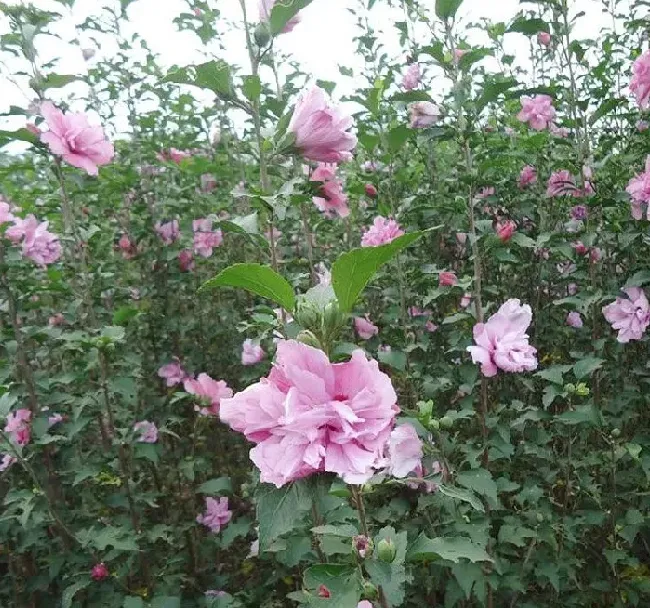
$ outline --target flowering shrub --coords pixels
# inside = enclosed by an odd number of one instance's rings
[[[174,25],[205,45],[205,62],[165,70],[129,21],[131,0],[100,2],[67,45],[86,62],[85,74],[61,74],[47,47],[75,6],[72,0],[53,0],[57,10],[0,1],[0,86],[30,92],[23,106],[2,106],[0,146],[0,605],[10,607],[218,608],[579,607],[647,606],[650,595],[650,427],[647,359],[650,269],[647,260],[650,189],[650,60],[646,0],[589,1],[593,13],[605,13],[608,25],[588,40],[576,35],[589,19],[566,0],[526,2],[509,23],[472,20],[469,0],[360,0],[351,12],[361,68],[340,67],[340,83],[303,73],[279,50],[325,0],[259,0],[256,12],[241,0],[241,22],[229,23],[216,0],[187,0]],[[390,15],[402,50],[394,53],[371,21],[379,9]],[[228,65],[220,56],[225,35],[240,39],[244,64]],[[528,58],[510,54],[511,42],[531,50]]]

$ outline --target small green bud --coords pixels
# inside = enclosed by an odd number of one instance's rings
[[[436,430],[436,431],[440,430],[440,422],[439,420],[434,418],[429,422],[429,426],[432,430]]]
[[[386,563],[392,563],[395,559],[397,550],[395,545],[390,538],[385,538],[380,541],[377,545],[377,553],[379,560],[380,560]]]
[[[301,300],[297,303],[294,315],[294,317],[297,323],[304,328],[311,331],[320,331],[321,312],[313,303],[306,300]]]
[[[266,48],[271,40],[271,32],[267,22],[264,21],[259,23],[255,30],[254,34],[254,38],[257,45],[261,48]]]
[[[440,419],[440,425],[442,429],[448,430],[452,428],[453,426],[454,420],[447,416],[444,416],[444,417]]]
[[[337,301],[333,300],[325,306],[323,314],[323,328],[326,335],[332,337],[336,337],[341,328],[345,325],[347,318],[345,314],[341,312]]]
[[[579,383],[576,388],[576,394],[580,396],[587,396],[590,394],[590,390],[588,386],[584,383]]]
[[[575,385],[570,383],[571,384],[566,384],[564,387],[566,392],[570,394],[571,394],[575,393],[576,389],[576,387]]]
[[[364,597],[370,600],[374,600],[378,598],[378,590],[376,586],[369,581],[365,581],[363,587],[363,593]]]

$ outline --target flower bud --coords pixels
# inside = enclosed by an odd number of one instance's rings
[[[380,541],[377,546],[377,552],[378,558],[382,561],[386,563],[392,563],[395,559],[397,550],[395,545],[390,538],[385,538]]]
[[[373,541],[369,538],[363,535],[359,535],[354,537],[353,538],[353,547],[354,553],[362,559],[369,557],[372,553],[374,546]]]
[[[378,590],[376,586],[369,581],[365,581],[363,587],[363,596],[370,600],[374,600],[378,598]]]
[[[260,22],[256,28],[254,34],[255,41],[257,45],[261,48],[265,48],[269,43],[271,39],[271,34],[269,26],[267,22]]]
[[[590,394],[590,390],[588,386],[584,383],[580,383],[576,386],[575,390],[576,394],[583,397],[587,396]]]
[[[365,193],[368,197],[372,198],[376,198],[378,194],[377,188],[372,184],[368,182],[365,186]]]
[[[448,430],[452,428],[454,420],[448,416],[445,416],[440,419],[440,425],[442,429]]]
[[[335,336],[346,323],[346,315],[340,311],[337,300],[333,300],[326,305],[323,314],[323,328],[327,336]]]
[[[564,386],[565,391],[570,394],[572,394],[576,392],[576,387],[574,384],[570,383]]]
[[[299,325],[308,330],[314,330],[318,331],[320,328],[321,313],[317,306],[315,306],[312,302],[303,299],[297,303],[294,318]]]
[[[297,341],[312,347],[322,350],[322,346],[320,342],[312,332],[308,330],[304,330],[299,333],[297,337]]]

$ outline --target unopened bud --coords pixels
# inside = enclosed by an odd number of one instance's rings
[[[367,537],[363,535],[360,535],[353,537],[353,549],[356,555],[357,555],[362,559],[364,559],[371,556],[374,546],[373,541]]]
[[[378,590],[376,586],[370,582],[366,581],[363,586],[363,593],[364,597],[370,600],[374,600],[378,598]]]
[[[261,48],[265,48],[269,43],[271,39],[271,32],[269,26],[266,22],[260,22],[256,28],[254,34],[255,41],[257,45]]]
[[[454,420],[448,416],[445,416],[440,419],[440,425],[442,429],[448,430],[452,428]]]
[[[575,390],[576,394],[580,396],[587,396],[590,394],[590,390],[588,386],[584,383],[580,383],[576,386]]]
[[[392,563],[395,559],[397,550],[395,545],[390,538],[385,538],[380,541],[377,546],[377,552],[378,558],[382,561],[386,563]]]

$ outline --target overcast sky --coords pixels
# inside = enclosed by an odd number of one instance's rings
[[[279,37],[278,44],[281,50],[290,54],[300,62],[303,70],[317,79],[340,80],[338,65],[357,67],[361,62],[355,55],[353,37],[359,33],[348,8],[359,8],[359,0],[314,0],[311,5],[302,11],[302,21],[293,32]],[[181,0],[136,0],[129,8],[130,26],[144,37],[153,51],[159,54],[163,66],[194,64],[205,60],[200,39],[190,32],[179,32],[172,20],[182,12],[187,12],[187,4]],[[79,48],[68,43],[81,35],[81,46],[92,46],[74,26],[92,14],[97,14],[101,5],[118,0],[77,0],[72,10],[65,9],[66,17],[55,27],[62,40],[42,36],[36,39],[39,55],[44,59],[60,58],[57,67],[59,73],[85,74],[86,68]],[[484,17],[494,21],[509,21],[523,5],[517,0],[464,0],[459,15],[466,22],[477,21]],[[379,0],[368,16],[373,26],[384,33],[382,39],[389,53],[399,60],[400,48],[394,22],[403,18],[403,13],[388,8]],[[604,25],[609,24],[601,10],[601,0],[576,0],[571,3],[573,11],[585,10],[590,17],[583,19],[576,35],[597,36]],[[12,66],[5,63],[0,74],[0,113],[5,112],[11,104],[27,107],[29,91],[19,89],[4,78]],[[222,40],[226,47],[224,59],[230,63],[246,66],[247,56],[240,32],[232,32]],[[234,20],[240,19],[241,11],[238,0],[210,0],[210,4],[219,9],[224,17]],[[525,62],[528,55],[527,39],[517,33],[507,36],[508,50]],[[32,0],[38,8],[62,10],[63,5],[52,0]],[[74,92],[74,84],[51,94],[55,100],[68,99]],[[257,19],[257,0],[246,0],[251,17]],[[98,50],[98,55],[111,55],[112,49],[108,45]],[[474,39],[470,38],[470,43],[481,44],[480,34]],[[7,128],[7,122],[0,117],[0,128]],[[6,30],[6,24],[0,20],[0,33]],[[435,93],[436,83],[431,81],[431,88]],[[16,4],[18,0],[9,0],[10,4]]]

